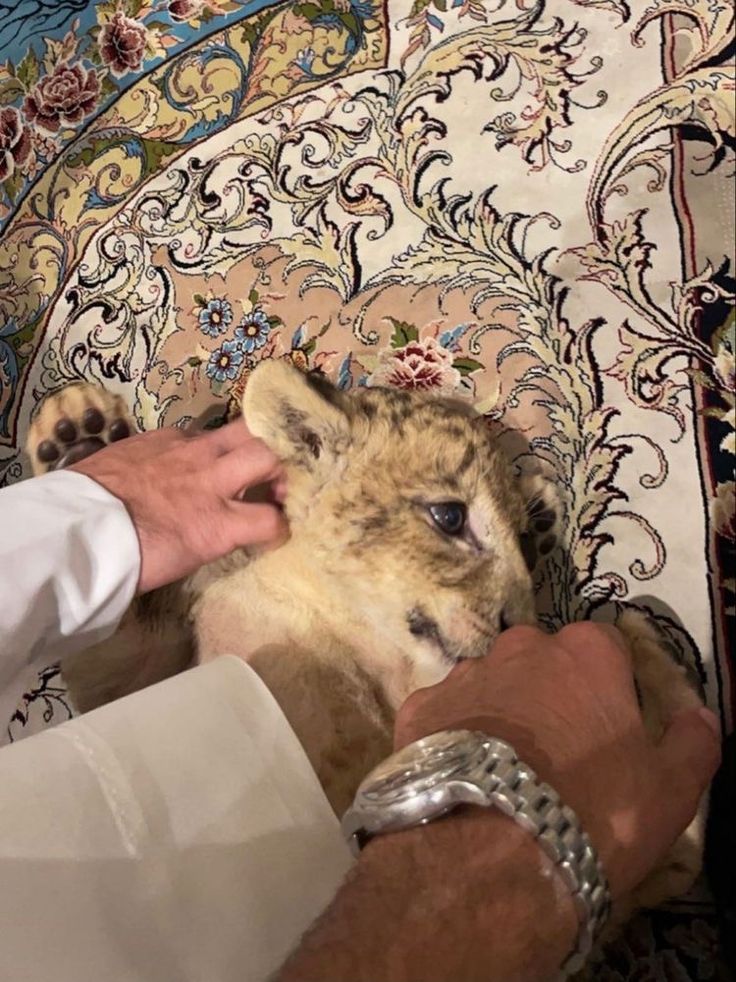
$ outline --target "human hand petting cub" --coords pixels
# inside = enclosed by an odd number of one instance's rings
[[[241,546],[277,547],[288,537],[287,522],[279,506],[286,490],[283,469],[276,455],[249,432],[242,418],[217,430],[194,434],[173,427],[134,435],[94,454],[68,468],[90,477],[123,502],[131,517],[140,543],[141,567],[138,590],[141,594],[181,578]],[[270,485],[269,501],[252,503],[241,500],[244,491],[266,484]]]

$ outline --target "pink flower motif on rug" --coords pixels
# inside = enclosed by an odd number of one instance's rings
[[[378,366],[365,382],[369,386],[387,386],[404,389],[419,390],[431,390],[448,394],[457,391],[461,381],[461,374],[453,365],[453,354],[441,346],[435,338],[430,337],[409,341],[404,347],[384,349],[378,356]]]

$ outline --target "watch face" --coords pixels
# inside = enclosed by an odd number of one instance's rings
[[[394,755],[371,772],[361,786],[359,796],[361,803],[367,806],[396,804],[425,794],[454,775],[466,774],[476,766],[481,766],[486,757],[486,750],[483,736],[469,731],[457,730],[434,734],[414,743]]]

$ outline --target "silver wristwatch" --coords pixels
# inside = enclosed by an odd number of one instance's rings
[[[343,831],[356,855],[371,837],[429,822],[463,804],[495,806],[533,835],[570,889],[581,926],[576,946],[561,968],[566,976],[574,974],[583,966],[611,910],[608,885],[596,853],[574,812],[562,803],[554,789],[538,780],[532,769],[520,761],[510,744],[478,732],[459,730],[438,732],[407,746],[374,769],[361,784],[342,822]]]

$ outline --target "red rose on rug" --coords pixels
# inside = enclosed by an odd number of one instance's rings
[[[25,100],[24,110],[28,119],[49,132],[55,133],[59,131],[62,122],[68,124],[77,124],[94,110],[100,91],[99,79],[95,70],[87,70],[79,64],[69,65],[63,62],[56,66],[52,73],[42,78]]]
[[[28,158],[31,148],[31,141],[29,129],[24,123],[17,109],[10,107],[0,109],[0,182],[12,175],[17,167],[22,165]]]
[[[453,356],[451,352],[440,346],[435,338],[430,337],[423,340],[410,341],[403,347],[396,349],[386,349],[379,354],[377,367],[367,380],[368,386],[389,386],[403,389],[426,390],[430,389],[450,393],[457,389],[461,381],[461,375],[453,366]]]
[[[168,5],[168,11],[173,20],[179,22],[185,22],[194,16],[201,13],[204,5],[202,0],[169,0]]]
[[[99,37],[99,48],[104,64],[109,67],[113,75],[120,77],[130,72],[139,70],[142,65],[147,39],[146,29],[137,21],[127,17],[119,10],[111,20],[103,25]]]

